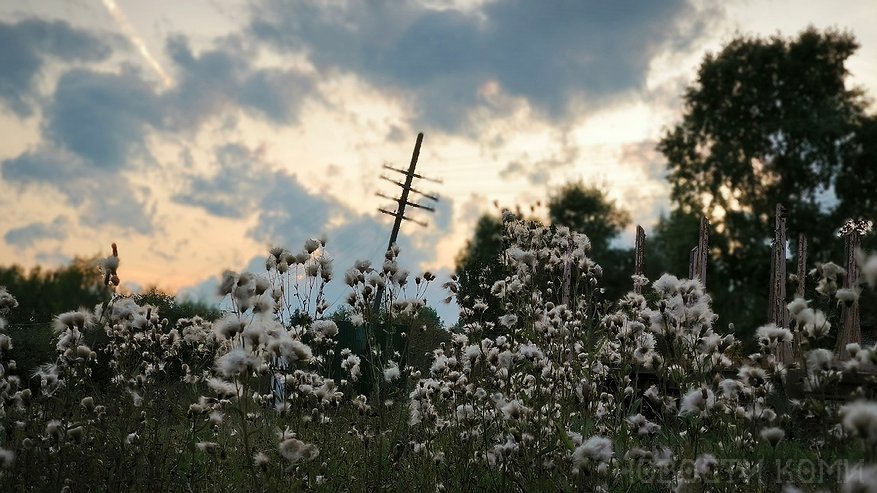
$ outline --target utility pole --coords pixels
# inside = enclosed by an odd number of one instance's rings
[[[431,194],[427,194],[411,186],[415,178],[439,183],[442,181],[425,177],[416,173],[415,171],[424,135],[421,131],[418,135],[409,166],[407,171],[395,168],[385,164],[385,169],[406,175],[403,183],[383,175],[379,178],[401,187],[401,193],[398,199],[378,192],[378,196],[395,201],[397,205],[396,210],[392,211],[384,208],[378,208],[380,212],[395,217],[388,244],[387,251],[391,250],[397,240],[402,221],[409,221],[424,227],[427,224],[404,215],[407,206],[423,209],[433,213],[435,208],[414,202],[408,200],[411,192],[432,201],[438,201],[438,196]],[[378,286],[373,306],[373,313],[378,315],[385,290],[385,286]]]

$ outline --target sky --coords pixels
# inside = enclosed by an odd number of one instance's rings
[[[877,1],[698,1],[360,0],[185,0],[78,0],[27,2],[0,0],[0,233],[0,256],[5,264],[58,266],[77,256],[106,255],[112,242],[119,244],[122,280],[130,288],[152,285],[208,300],[222,270],[262,269],[269,246],[298,250],[307,238],[324,238],[340,273],[358,259],[380,259],[386,246],[392,220],[376,209],[393,206],[376,193],[395,194],[394,185],[380,179],[383,164],[407,167],[418,131],[425,134],[417,171],[443,182],[417,185],[440,196],[435,213],[411,212],[428,227],[405,223],[399,241],[403,262],[413,272],[429,270],[446,279],[480,215],[500,207],[535,206],[569,180],[601,184],[635,220],[619,241],[630,244],[636,223],[650,230],[661,212],[670,209],[664,163],[654,144],[681,117],[683,91],[692,82],[701,59],[738,35],[793,36],[809,26],[850,30],[862,46],[848,62],[851,84],[877,95]],[[456,317],[453,307],[437,307],[447,323]],[[438,285],[431,288],[431,301],[445,297]]]

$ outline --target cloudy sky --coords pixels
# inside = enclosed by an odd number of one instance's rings
[[[406,167],[418,131],[426,133],[418,170],[444,182],[422,186],[442,196],[434,215],[414,214],[430,223],[426,229],[406,223],[400,242],[411,270],[429,269],[447,274],[480,214],[495,206],[534,205],[566,180],[606,183],[611,195],[648,229],[668,203],[663,163],[653,148],[662,131],[679,117],[681,95],[706,51],[715,51],[737,34],[793,36],[809,25],[849,29],[863,45],[849,63],[851,82],[877,95],[877,3],[861,1],[706,1],[354,0],[186,0],[79,0],[27,2],[0,0],[0,253],[4,263],[58,265],[73,257],[105,253],[113,240],[119,244],[123,262],[120,274],[131,286],[153,284],[169,289],[205,294],[223,268],[242,269],[260,264],[269,245],[298,248],[307,237],[324,236],[342,271],[356,258],[380,258],[391,223],[375,209],[386,204],[375,192],[394,193],[393,186],[379,179],[383,163]]]

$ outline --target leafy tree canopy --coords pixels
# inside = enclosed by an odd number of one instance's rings
[[[862,150],[862,139],[870,120],[865,114],[866,100],[861,90],[847,87],[845,62],[859,46],[851,34],[832,30],[821,32],[811,28],[793,39],[740,37],[732,41],[719,53],[707,55],[699,68],[696,81],[686,92],[683,119],[660,140],[659,149],[667,159],[673,200],[687,212],[704,212],[729,240],[722,253],[762,245],[769,235],[775,205],[780,202],[789,209],[789,231],[807,233],[816,244],[825,242],[838,224],[830,212],[856,195],[845,187],[835,187],[835,178],[850,174]],[[829,198],[833,194],[837,195],[836,204]]]
[[[566,183],[556,194],[551,196],[548,204],[549,218],[552,225],[559,226],[566,226],[574,231],[586,234],[590,240],[592,256],[600,263],[602,254],[609,251],[611,243],[631,221],[629,212],[619,207],[613,200],[609,198],[605,189],[594,185],[587,185],[582,181]]]

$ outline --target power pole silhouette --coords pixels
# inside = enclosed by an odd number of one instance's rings
[[[391,250],[397,240],[402,221],[409,221],[424,227],[427,223],[405,216],[405,208],[409,206],[425,210],[433,213],[435,208],[410,201],[409,196],[413,193],[434,202],[438,201],[438,197],[433,194],[429,194],[412,187],[414,179],[421,179],[441,183],[441,180],[428,178],[418,174],[415,171],[424,135],[421,131],[418,135],[410,163],[407,171],[395,168],[385,164],[383,168],[405,175],[404,183],[383,175],[379,178],[401,187],[401,195],[396,198],[377,192],[378,196],[395,201],[397,205],[395,212],[384,208],[378,208],[380,212],[394,217],[394,222],[388,244],[387,251]],[[373,305],[373,314],[378,315],[385,290],[385,285],[379,285]]]

